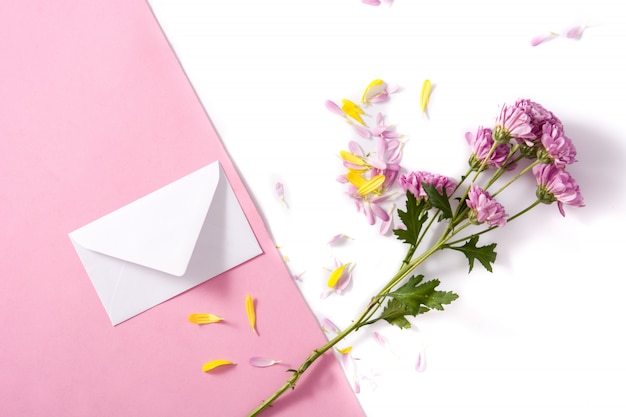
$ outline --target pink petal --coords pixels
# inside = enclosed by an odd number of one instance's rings
[[[374,215],[383,221],[388,221],[389,219],[389,215],[383,208],[376,204],[371,204],[371,208]]]
[[[251,366],[258,367],[266,367],[273,366],[273,365],[281,363],[281,361],[260,357],[252,357],[249,359],[249,363]]]
[[[361,0],[363,4],[365,4],[373,6],[379,6],[381,4],[380,1],[381,0]]]
[[[352,124],[353,130],[360,136],[366,139],[370,138],[371,136],[369,129],[359,124]]]
[[[387,347],[388,349],[388,340],[382,335],[378,332],[374,331],[373,336],[377,343],[382,347],[386,349]]]
[[[577,40],[581,38],[584,30],[585,30],[585,27],[581,26],[577,26],[568,30],[566,34],[566,38],[573,39]]]
[[[348,148],[349,152],[356,156],[360,157],[364,157],[366,155],[365,154],[361,146],[355,141],[350,141],[348,144]]]
[[[425,356],[423,351],[421,352],[419,352],[418,355],[415,367],[416,371],[421,372],[423,372],[425,370],[426,366]]]
[[[338,327],[330,320],[330,319],[326,318],[321,319],[322,329],[327,331],[331,331],[335,333],[339,333],[340,331]]]
[[[558,34],[551,32],[551,33],[544,35],[537,36],[532,39],[531,40],[530,44],[534,47],[539,45],[558,36]]]
[[[332,112],[340,116],[344,117],[346,116],[344,111],[335,103],[329,100],[328,99],[325,103],[326,108]]]

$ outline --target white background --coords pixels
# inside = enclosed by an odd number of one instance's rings
[[[408,170],[428,170],[457,177],[465,171],[468,153],[463,134],[492,122],[502,104],[526,97],[543,104],[560,118],[578,150],[578,163],[568,169],[581,186],[587,207],[567,210],[563,219],[555,206],[542,206],[487,238],[498,242],[498,258],[492,275],[477,266],[469,277],[464,259],[450,254],[433,259],[422,272],[461,296],[444,311],[420,316],[409,331],[378,324],[350,338],[360,374],[366,376],[358,396],[367,416],[460,415],[528,416],[571,415],[575,411],[604,416],[626,415],[626,373],[624,244],[625,113],[624,14],[619,3],[606,0],[584,1],[530,0],[524,1],[398,0],[391,6],[371,7],[354,0],[295,1],[291,0],[148,0],[256,202],[293,274],[301,274],[299,286],[316,316],[329,318],[341,327],[347,325],[397,268],[404,247],[392,237],[383,237],[359,215],[334,178],[342,172],[338,154],[354,136],[349,126],[324,107],[325,100],[358,99],[365,86],[377,77],[402,88],[383,109],[388,121],[407,137],[403,165]],[[334,257],[355,264],[352,287],[345,293],[320,299]],[[579,41],[560,36],[536,47],[529,46],[532,37],[551,31],[563,33],[575,25],[589,25]],[[426,77],[434,83],[427,119],[419,111],[419,91]],[[352,237],[341,245],[330,247],[324,243],[338,233]],[[381,348],[371,336],[375,329],[390,341],[390,349]],[[520,188],[519,200],[533,201],[534,185]],[[281,204],[273,188],[278,181],[284,184],[287,205]],[[414,369],[419,352],[424,352],[427,366],[422,373]]]

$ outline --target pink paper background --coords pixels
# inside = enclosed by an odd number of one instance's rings
[[[0,167],[0,414],[4,416],[242,416],[287,379],[286,368],[298,366],[311,350],[326,340],[283,264],[261,218],[170,47],[144,0],[22,0],[0,4]],[[215,160],[220,160],[265,253],[251,261],[113,328],[68,238],[67,233]],[[312,368],[297,388],[264,415],[271,416],[357,416],[363,414],[337,362],[329,355]],[[243,301],[248,292],[257,299],[259,337],[249,329]],[[212,312],[228,319],[224,323],[199,327],[186,321],[188,313]],[[218,358],[236,361],[237,366],[208,374],[201,372],[202,363]],[[284,365],[259,370],[248,365],[248,358],[255,355],[281,359]]]

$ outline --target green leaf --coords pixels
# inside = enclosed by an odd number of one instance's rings
[[[430,204],[441,211],[441,216],[440,214],[439,221],[445,219],[452,218],[452,210],[450,205],[449,198],[446,194],[445,187],[442,187],[442,192],[440,193],[433,184],[429,184],[423,183],[422,186],[428,197]]]
[[[427,281],[422,283],[424,275],[412,276],[404,285],[394,291],[386,295],[391,298],[380,316],[393,325],[403,328],[411,328],[410,322],[406,318],[406,316],[414,316],[425,313],[433,309],[438,310],[443,310],[445,305],[450,303],[458,298],[458,295],[452,292],[448,292],[436,290],[437,286],[441,283],[438,279]]]
[[[428,217],[427,209],[427,205],[423,199],[418,200],[411,192],[407,191],[406,196],[406,211],[398,210],[398,215],[405,227],[405,229],[396,229],[392,231],[399,239],[413,246],[416,246],[422,226]]]
[[[478,235],[474,235],[462,246],[446,246],[448,248],[463,252],[468,260],[469,266],[469,272],[471,272],[473,268],[475,259],[477,260],[482,264],[484,268],[490,272],[492,272],[492,264],[495,262],[497,254],[494,249],[496,248],[496,242],[482,247],[475,246],[479,239]]]

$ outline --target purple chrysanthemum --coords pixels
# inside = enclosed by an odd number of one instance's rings
[[[572,176],[567,172],[553,164],[538,164],[531,169],[538,182],[538,186],[536,194],[541,203],[550,204],[556,201],[561,215],[566,216],[562,205],[569,205],[575,207],[584,207],[584,201],[578,185]]]
[[[465,137],[472,150],[472,154],[470,158],[470,165],[476,169],[482,164],[489,154],[494,144],[493,134],[491,128],[479,127],[475,135],[470,132],[466,133]],[[510,147],[507,143],[499,143],[489,157],[487,164],[489,166],[500,168],[509,155]]]
[[[416,171],[399,177],[398,182],[399,186],[405,191],[409,191],[418,199],[422,198],[425,199],[428,197],[422,186],[423,183],[432,184],[440,193],[445,189],[447,197],[453,193],[457,186],[456,182],[448,178],[448,177],[423,171]]]
[[[543,162],[551,162],[560,169],[562,169],[567,165],[576,162],[576,150],[570,138],[565,135],[563,129],[562,125],[554,124],[544,124],[541,139],[542,148],[538,154],[538,158]]]
[[[521,110],[530,117],[531,132],[534,140],[539,140],[543,134],[543,128],[546,124],[559,126],[563,127],[561,121],[551,112],[546,109],[540,104],[528,99],[521,99],[515,102],[514,107],[515,107]]]
[[[522,140],[535,138],[532,132],[531,120],[530,116],[526,114],[523,110],[515,106],[504,105],[496,119],[495,126],[493,130],[493,137],[496,142],[503,143],[507,143],[513,138],[517,140]]]
[[[481,224],[486,222],[489,226],[505,226],[507,215],[503,206],[492,198],[488,192],[482,189],[477,185],[472,182],[466,203],[470,210],[469,218],[472,223]]]

